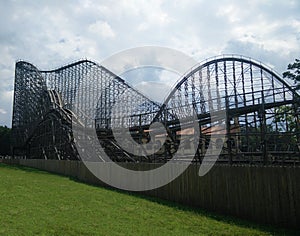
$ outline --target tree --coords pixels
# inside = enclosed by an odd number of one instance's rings
[[[294,81],[295,84],[297,84],[296,87],[296,89],[300,89],[300,61],[299,59],[295,59],[295,62],[291,64],[288,64],[287,71],[283,73],[283,78],[288,78]]]
[[[273,132],[269,133],[274,135],[274,140],[277,146],[279,144],[282,146],[286,145],[290,145],[296,147],[299,143],[299,124],[298,117],[295,112],[299,108],[296,108],[292,105],[286,105],[279,107],[275,108],[275,114],[273,122],[273,128],[276,123],[277,129]],[[296,90],[300,90],[300,59],[296,59],[293,63],[288,64],[287,71],[283,73],[283,78],[287,78],[292,80],[296,86]]]
[[[295,116],[295,112],[293,106],[286,105],[279,107],[275,108],[275,113],[274,122],[284,124],[283,127],[279,127],[278,130],[279,131],[284,132],[282,131],[289,132],[298,132],[297,121],[297,117]]]
[[[11,155],[11,129],[5,126],[0,126],[0,155]]]

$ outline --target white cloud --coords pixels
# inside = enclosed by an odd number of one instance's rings
[[[12,109],[13,95],[13,91],[1,91],[0,89],[0,125],[5,126],[3,125],[10,126],[11,124],[11,117]]]
[[[241,9],[234,5],[230,5],[226,6],[221,6],[217,11],[217,16],[223,16],[227,17],[230,22],[233,23],[239,22],[241,20],[240,15],[240,13]]]
[[[2,95],[6,92],[11,93],[13,82],[15,61],[19,59],[27,60],[43,69],[56,67],[81,58],[90,58],[99,62],[105,58],[121,50],[137,46],[150,45],[165,46],[179,50],[199,61],[212,56],[223,53],[235,53],[250,56],[271,65],[280,73],[286,69],[286,65],[300,56],[300,1],[291,0],[283,1],[254,0],[250,1],[227,0],[213,1],[168,1],[154,0],[128,1],[124,0],[100,1],[79,0],[75,1],[38,1],[2,1],[0,11],[0,108],[8,112],[4,114],[0,113],[0,121],[4,124],[11,125],[12,99],[5,99]],[[159,78],[165,79],[155,81],[171,84],[169,77],[162,77],[163,73],[158,73]]]
[[[91,32],[95,34],[98,34],[104,38],[113,38],[115,37],[115,33],[111,27],[107,22],[99,21],[97,21],[89,26],[88,29]]]
[[[7,114],[7,111],[1,108],[0,109],[0,114]]]
[[[171,88],[168,84],[159,82],[151,81],[143,81],[135,86],[135,88],[153,101],[161,103],[163,103],[168,93],[170,92]]]

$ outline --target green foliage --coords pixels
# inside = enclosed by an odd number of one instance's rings
[[[288,231],[263,227],[243,221],[209,213],[164,201],[88,185],[70,180],[69,178],[55,175],[29,168],[8,166],[0,163],[0,190],[1,194],[0,211],[0,235],[269,235],[282,234],[289,235]]]
[[[275,109],[275,115],[274,122],[281,123],[279,122],[287,124],[287,130],[283,130],[282,128],[279,128],[279,131],[285,131],[296,132],[298,127],[297,128],[297,123],[295,117],[293,109],[295,109],[291,106],[285,105],[287,106],[282,106]]]
[[[295,62],[291,64],[288,64],[287,71],[283,73],[283,78],[288,78],[294,81],[295,84],[297,84],[297,89],[300,89],[300,61],[299,59],[295,59]]]
[[[0,126],[0,155],[11,155],[11,129],[5,126]]]
[[[299,125],[297,125],[297,118],[295,115],[295,108],[291,105],[286,105],[275,108],[275,114],[272,126],[273,126],[273,131],[270,132],[269,137],[268,143],[271,144],[276,144],[277,148],[280,150],[286,150],[288,146],[290,150],[297,149],[298,143],[297,137],[297,133],[299,133]],[[277,130],[274,130],[274,127],[276,123],[277,125]]]

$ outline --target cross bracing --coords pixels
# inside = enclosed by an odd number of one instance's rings
[[[209,155],[212,149],[221,145],[222,151],[219,158],[220,162],[298,163],[300,142],[299,113],[299,94],[277,74],[263,64],[247,58],[232,56],[224,56],[211,59],[197,65],[179,80],[163,104],[158,104],[127,84],[124,80],[100,65],[88,60],[84,60],[50,71],[41,71],[31,64],[23,61],[16,62],[13,122],[14,154],[32,158],[55,159],[80,159],[76,147],[71,124],[96,129],[100,143],[113,161],[167,161],[178,149],[181,137],[190,136],[191,141],[185,148],[197,148],[195,161],[201,161],[205,155]],[[163,146],[158,152],[140,157],[127,152],[120,147],[113,136],[112,129],[127,128],[137,143],[145,143],[149,142],[150,125],[157,121],[165,125],[166,133],[157,133],[155,137],[157,145]],[[199,143],[193,143],[193,132],[189,128],[191,114],[195,114],[199,125],[200,137]],[[219,113],[226,114],[213,124],[214,117]],[[185,161],[184,149],[178,161]],[[222,140],[215,135],[224,132]],[[214,145],[207,145],[210,141]],[[222,131],[220,127],[226,127]]]

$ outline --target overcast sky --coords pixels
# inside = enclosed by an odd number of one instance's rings
[[[259,60],[272,67],[281,74],[285,70],[288,63],[293,62],[295,58],[300,58],[300,1],[296,0],[274,1],[261,0],[241,1],[228,1],[224,0],[216,1],[152,1],[148,0],[144,1],[38,1],[14,1],[0,0],[0,125],[11,126],[13,86],[15,61],[20,59],[29,61],[41,69],[48,69],[55,68],[81,58],[88,58],[98,62],[121,50],[144,45],[166,46],[181,51],[199,61],[213,56],[227,53],[240,54]],[[176,76],[169,73],[157,73],[168,81],[172,80],[176,81]]]

